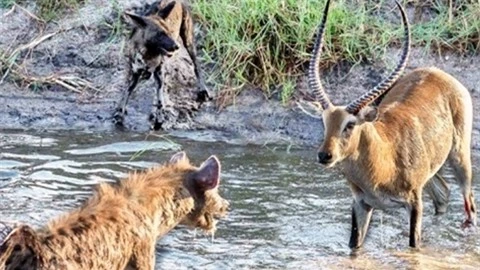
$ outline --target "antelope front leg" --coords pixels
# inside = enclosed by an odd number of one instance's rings
[[[413,248],[418,248],[421,240],[421,233],[422,219],[423,209],[422,196],[421,191],[418,191],[414,196],[414,200],[411,205],[410,212],[410,227],[409,246]]]
[[[350,248],[355,249],[360,248],[363,244],[368,229],[372,214],[373,208],[365,203],[361,200],[357,200],[355,199],[353,203],[352,210],[352,220],[351,235],[349,245]]]
[[[128,88],[123,91],[121,99],[113,115],[113,122],[118,126],[123,126],[124,117],[126,113],[126,106],[128,102],[130,96],[133,91],[138,83],[139,79],[141,75],[141,72],[133,72],[130,76],[129,74],[129,79]]]

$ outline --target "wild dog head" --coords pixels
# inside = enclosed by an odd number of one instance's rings
[[[140,52],[145,62],[153,61],[160,56],[172,56],[179,48],[179,47],[176,41],[172,36],[167,23],[166,20],[176,5],[176,2],[172,2],[163,8],[156,11],[145,16],[136,14],[129,12],[125,12],[125,14],[134,28],[131,35],[131,42],[133,42],[134,49]]]
[[[228,201],[221,197],[218,192],[218,187],[220,182],[221,164],[217,157],[212,156],[202,163],[200,167],[191,166],[188,158],[184,152],[179,152],[170,158],[170,164],[182,166],[187,165],[189,168],[183,179],[183,186],[187,189],[194,201],[194,208],[181,222],[181,224],[201,229],[207,232],[214,232],[216,228],[217,219],[225,216],[229,207]]]

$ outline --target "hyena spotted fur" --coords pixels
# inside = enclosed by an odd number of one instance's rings
[[[46,227],[36,230],[26,225],[19,225],[9,233],[0,247],[0,269],[5,270],[39,269],[43,270],[64,269],[154,269],[155,259],[155,244],[158,238],[164,235],[179,224],[201,229],[213,233],[216,229],[217,220],[226,214],[229,203],[218,194],[218,187],[220,179],[220,162],[215,156],[211,156],[199,167],[192,166],[184,151],[172,156],[168,163],[141,173],[133,173],[117,184],[100,184],[95,194],[79,208],[50,222]]]
[[[126,19],[133,27],[128,44],[127,53],[127,82],[120,101],[113,116],[114,122],[117,126],[123,126],[124,118],[127,113],[126,107],[131,94],[141,80],[146,80],[153,76],[157,84],[152,113],[149,118],[152,124],[152,129],[158,130],[162,128],[162,124],[168,116],[163,114],[171,110],[173,105],[165,91],[162,68],[165,58],[173,55],[179,48],[179,42],[183,43],[192,61],[197,82],[197,93],[194,102],[200,104],[212,98],[204,82],[203,75],[196,57],[196,49],[194,37],[194,24],[190,8],[185,1],[177,0],[160,0],[146,6],[145,10],[139,13],[125,12]]]

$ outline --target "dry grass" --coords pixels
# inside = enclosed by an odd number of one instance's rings
[[[7,79],[16,82],[22,88],[40,89],[57,85],[62,87],[70,91],[78,93],[82,93],[88,90],[100,91],[88,81],[73,75],[63,74],[50,74],[46,76],[39,76],[31,75],[29,71],[25,68],[25,61],[28,59],[35,47],[58,34],[67,30],[58,31],[46,34],[43,34],[43,30],[41,30],[39,35],[26,44],[8,48],[4,51],[0,51],[0,83]],[[25,13],[39,25],[45,26],[46,22],[35,15],[24,9],[20,6],[14,4],[11,10],[3,16],[8,16],[17,9]],[[11,42],[14,44],[15,40]]]

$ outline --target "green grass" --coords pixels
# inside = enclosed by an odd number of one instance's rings
[[[64,15],[65,11],[74,9],[78,8],[81,4],[85,2],[85,0],[37,0],[37,10],[39,17],[45,20],[45,21],[49,21],[54,20]]]
[[[54,20],[58,19],[64,15],[66,11],[76,9],[87,0],[36,0],[36,10],[35,12],[38,17],[48,22]],[[26,0],[0,0],[0,8],[7,8],[11,7],[15,3],[21,5],[25,4]]]
[[[192,2],[193,11],[203,30],[204,59],[212,68],[210,81],[218,82],[221,89],[232,89],[247,84],[262,88],[268,96],[279,88],[281,98],[285,103],[293,93],[298,76],[303,76],[312,50],[314,34],[320,21],[325,1],[311,0],[244,0],[240,1],[222,0],[197,0]],[[382,60],[389,46],[398,46],[403,38],[403,31],[398,10],[387,7],[386,3],[393,3],[388,1],[360,1],[339,0],[332,1],[327,26],[323,57],[324,69],[340,62],[354,64],[371,61]],[[464,1],[452,21],[448,24],[448,5],[438,4],[431,8],[439,14],[429,21],[412,24],[412,36],[414,45],[440,50],[447,49],[463,53],[479,52],[480,47],[478,34],[480,30],[480,5],[477,0]]]
[[[10,8],[14,3],[18,3],[20,1],[12,0],[0,0],[0,8]]]

